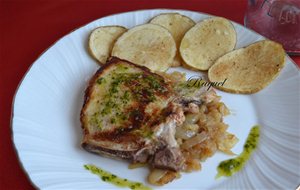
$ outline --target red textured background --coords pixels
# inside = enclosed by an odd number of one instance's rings
[[[11,118],[11,107],[14,94],[17,87],[24,74],[37,57],[57,40],[71,31],[98,18],[112,14],[142,9],[163,8],[184,9],[209,13],[215,15],[222,16],[242,24],[247,4],[247,0],[152,0],[113,0],[91,1],[26,1],[8,1],[0,0],[0,94],[0,171],[0,189],[25,189],[29,190],[34,188],[31,184],[24,171],[22,170],[12,144],[10,120]],[[300,57],[293,57],[299,66],[300,64]]]

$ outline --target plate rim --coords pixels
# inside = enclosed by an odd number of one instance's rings
[[[35,183],[26,169],[22,161],[21,160],[19,152],[15,143],[14,125],[13,118],[14,120],[15,104],[16,98],[19,91],[23,83],[23,82],[30,72],[32,68],[41,57],[50,49],[62,40],[68,36],[72,34],[78,30],[85,27],[90,24],[97,21],[98,20],[103,19],[108,17],[112,17],[123,14],[133,14],[138,12],[149,11],[164,11],[185,12],[189,12],[194,13],[201,14],[205,16],[216,17],[223,17],[216,15],[198,11],[183,9],[179,9],[159,8],[155,8],[153,9],[141,9],[130,11],[120,12],[111,14],[95,19],[73,29],[56,40],[49,46],[38,55],[35,59],[29,66],[19,82],[14,93],[13,98],[11,105],[10,124],[10,128],[12,144],[13,144],[13,149],[16,155],[19,165],[25,174],[29,182],[34,188],[39,189],[41,189]],[[231,22],[237,25],[238,25],[244,29],[248,30],[265,39],[267,39],[266,37],[247,27],[241,24],[236,22],[229,19],[227,19]],[[292,63],[293,67],[297,68],[299,72],[300,70],[300,66],[297,65],[285,51],[285,55],[286,59],[285,61],[289,60]]]

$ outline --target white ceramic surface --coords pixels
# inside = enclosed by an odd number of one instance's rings
[[[178,12],[190,17],[197,22],[210,16],[205,14],[195,12],[178,10],[163,10],[145,10],[114,15],[99,19],[76,30],[58,41],[41,56],[34,63],[24,78],[16,94],[13,106],[13,118],[12,123],[13,139],[20,161],[32,182],[40,189],[120,189],[103,181],[83,168],[83,164],[94,164],[122,177],[146,183],[147,169],[128,170],[126,162],[106,158],[86,152],[80,146],[82,134],[79,115],[87,82],[99,67],[87,52],[87,39],[91,30],[99,26],[108,25],[121,25],[129,28],[146,22],[155,15],[166,12]],[[299,70],[287,56],[286,65],[278,77],[266,88],[258,93],[250,95],[239,95],[226,93],[218,91],[222,99],[231,110],[233,114],[224,120],[230,125],[229,131],[237,135],[240,140],[232,151],[240,153],[246,138],[251,127],[256,124],[261,124],[261,136],[258,148],[242,171],[230,178],[215,179],[217,165],[221,161],[230,157],[221,153],[217,154],[202,164],[202,171],[182,175],[181,179],[156,189],[183,189],[187,190],[214,189],[295,189],[300,181],[300,157],[299,138],[300,126],[299,122],[300,94],[300,79]],[[238,24],[234,23],[237,34],[237,48],[242,47],[264,38]],[[178,69],[190,75],[195,73],[184,69]]]

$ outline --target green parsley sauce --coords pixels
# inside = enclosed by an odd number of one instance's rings
[[[217,178],[224,176],[228,177],[233,175],[235,173],[242,169],[246,162],[250,157],[252,153],[256,148],[258,143],[260,134],[259,127],[259,126],[255,125],[251,130],[244,145],[244,149],[242,153],[238,156],[235,158],[229,159],[221,162],[218,167],[217,169],[218,173],[216,177]]]
[[[133,190],[151,190],[151,188],[146,186],[139,182],[130,181],[130,180],[123,178],[121,178],[109,172],[103,170],[93,165],[84,165],[85,169],[89,170],[92,173],[98,176],[102,179],[102,181],[110,183],[120,187],[127,187]]]

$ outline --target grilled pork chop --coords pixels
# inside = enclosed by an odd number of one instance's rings
[[[170,169],[176,171],[180,170],[183,166],[184,160],[179,148],[175,139],[175,134],[176,126],[182,124],[185,119],[184,110],[189,105],[202,101],[194,99],[190,96],[184,97],[182,90],[174,90],[174,86],[164,80],[162,76],[151,72],[148,68],[136,65],[127,61],[113,57],[104,66],[99,69],[90,81],[89,85],[85,93],[85,98],[83,107],[81,111],[81,121],[84,134],[82,145],[85,149],[91,152],[143,163],[150,162],[156,168]]]

